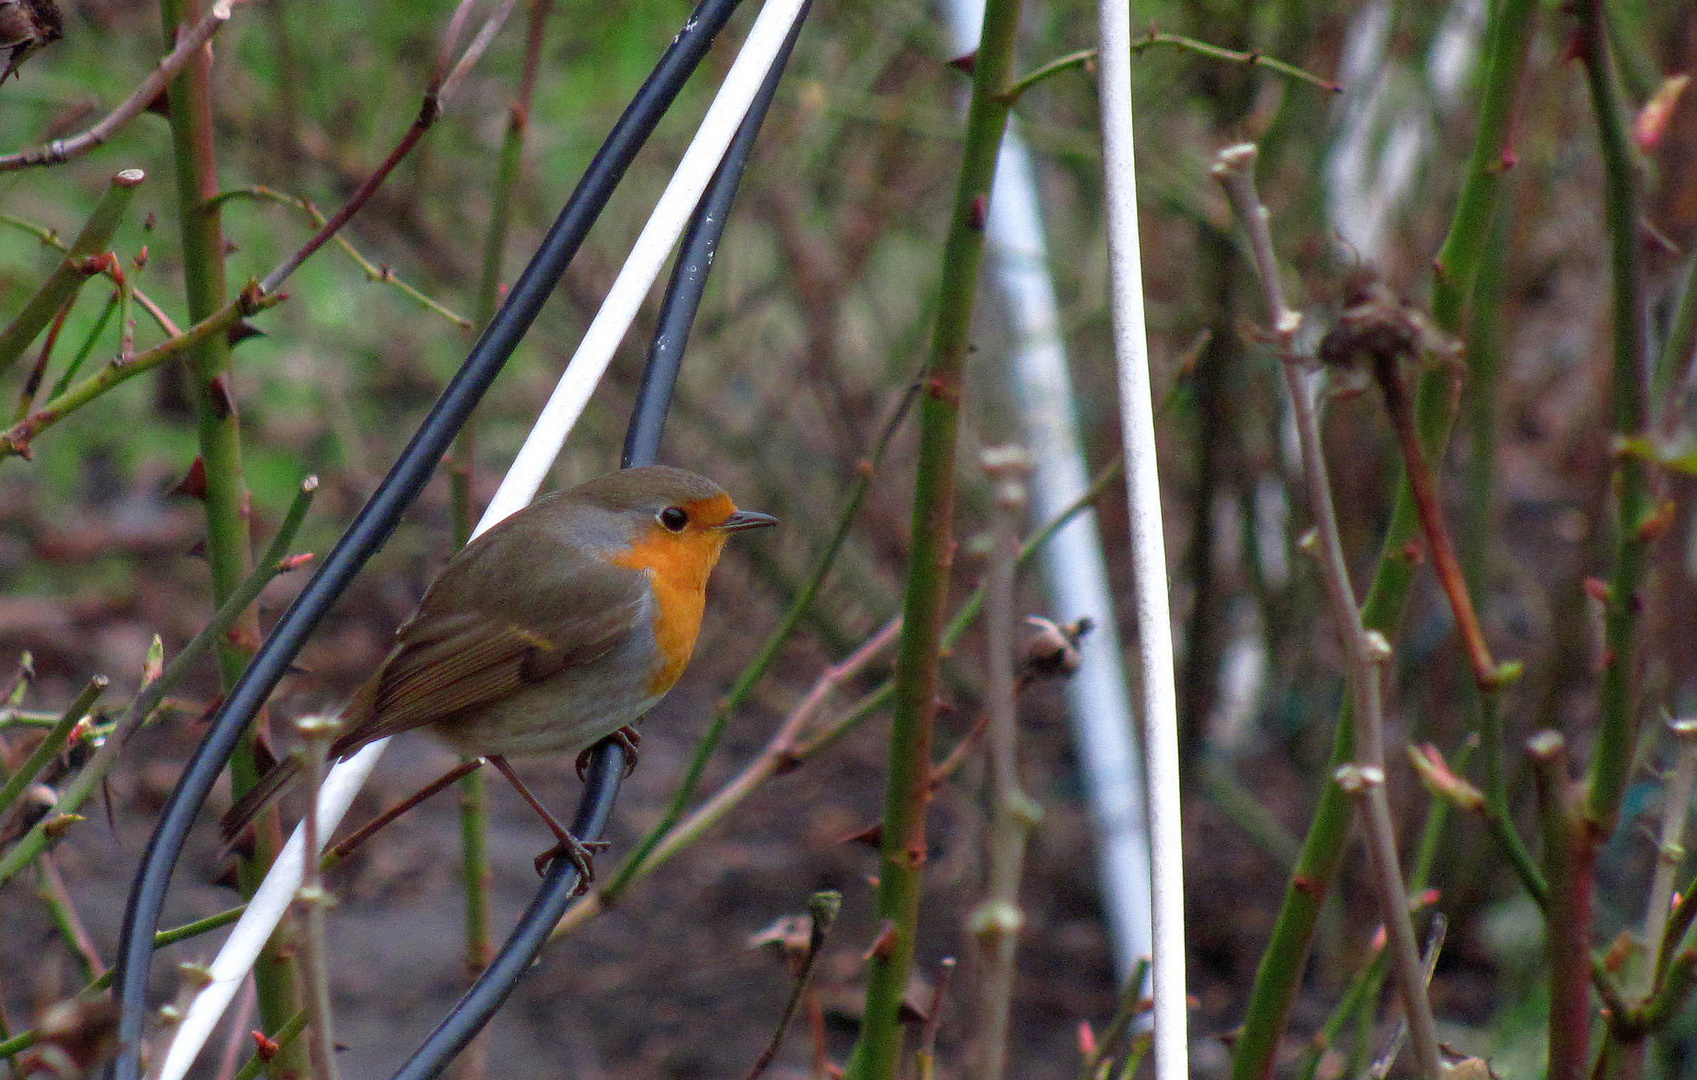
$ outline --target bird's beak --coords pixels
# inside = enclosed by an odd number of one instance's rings
[[[773,526],[777,524],[777,519],[770,515],[758,512],[738,510],[721,523],[713,527],[714,531],[727,532],[734,532]]]

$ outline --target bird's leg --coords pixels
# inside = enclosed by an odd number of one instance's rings
[[[471,758],[461,763],[415,793],[381,814],[352,834],[348,838],[326,851],[325,859],[328,864],[344,858],[378,831],[426,800],[478,769],[484,762],[484,758]]]
[[[638,750],[641,740],[641,734],[632,725],[624,725],[601,742],[610,741],[618,743],[625,751],[626,764],[623,776],[627,778],[634,772],[638,759]],[[596,747],[600,742],[582,751],[577,757],[575,767],[580,782],[586,780],[586,772],[590,757]]]
[[[549,864],[557,857],[564,856],[576,866],[580,874],[577,890],[580,894],[587,891],[588,884],[594,880],[593,853],[609,846],[605,841],[584,842],[578,839],[547,810],[522,781],[503,756],[490,754],[484,758],[502,774],[556,836],[557,845],[537,855],[534,865],[539,876],[544,875]]]

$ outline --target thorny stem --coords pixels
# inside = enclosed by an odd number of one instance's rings
[[[125,169],[113,176],[80,233],[49,276],[29,299],[16,317],[0,333],[0,374],[4,374],[42,330],[88,279],[91,268],[97,272],[105,265],[92,262],[106,250],[131,201],[135,190],[146,176],[140,169]]]
[[[296,1013],[277,1030],[268,1043],[269,1053],[256,1052],[230,1080],[255,1080],[275,1054],[288,1050],[306,1029],[308,1025],[308,1018],[305,1009]]]
[[[218,191],[218,146],[213,114],[212,50],[207,42],[192,50],[178,73],[166,83],[186,307],[190,322],[204,322],[226,307],[229,299],[227,257],[220,205],[208,202]],[[197,429],[198,455],[204,467],[203,503],[213,606],[220,606],[252,575],[252,540],[232,340],[226,333],[203,336],[185,350]],[[296,972],[285,930],[272,937],[255,974],[262,1025],[277,1026],[296,1009]],[[238,611],[230,631],[215,650],[221,686],[228,691],[240,677],[260,640],[257,610]],[[237,862],[237,884],[244,897],[251,897],[275,858],[282,841],[273,816],[260,824],[251,856]],[[205,10],[223,8],[227,0],[159,0],[165,42],[173,47],[192,26],[203,23]],[[231,790],[238,797],[256,783],[261,767],[255,741],[263,737],[268,723],[261,712],[230,761]],[[121,360],[130,343],[127,299],[120,297]],[[302,1068],[303,1061],[279,1060],[274,1067],[275,1077]]]
[[[69,250],[55,231],[6,214],[0,214],[0,224],[8,225],[35,236],[44,245],[63,251]],[[141,290],[133,289],[135,299],[158,325],[166,337],[177,337],[180,331],[162,309]],[[106,263],[100,266],[100,272],[113,280],[115,284],[121,275],[121,266],[116,263]],[[55,394],[64,388],[60,385],[55,387]],[[61,376],[62,381],[68,381],[66,376]]]
[[[1253,170],[1257,149],[1251,144],[1237,144],[1221,151],[1211,171],[1221,182],[1248,237],[1276,337],[1300,443],[1325,592],[1343,644],[1355,724],[1355,757],[1349,773],[1361,804],[1370,865],[1388,936],[1388,955],[1409,1022],[1415,1059],[1423,1076],[1439,1080],[1443,1068],[1395,842],[1395,830],[1385,789],[1381,672],[1390,650],[1381,635],[1368,632],[1354,597],[1331,500],[1317,418],[1294,345],[1301,317],[1285,304],[1266,211],[1255,189]]]
[[[855,1080],[895,1080],[902,1047],[900,1009],[917,943],[922,876],[927,846],[925,830],[944,612],[954,546],[953,525],[956,455],[971,321],[985,244],[984,229],[997,162],[1011,107],[1003,98],[1010,84],[1021,0],[988,0],[973,69],[973,82],[960,175],[943,256],[935,333],[925,379],[913,506],[912,539],[890,740],[888,776],[883,812],[876,920],[888,928],[870,959],[863,1025],[846,1073]]]
[[[109,681],[105,675],[95,675],[85,686],[14,774],[0,788],[0,819],[53,758],[57,756],[70,740],[78,724],[82,722],[95,702],[108,686]]]
[[[1600,0],[1583,0],[1577,5],[1579,46],[1598,127],[1604,171],[1604,202],[1611,243],[1613,322],[1612,420],[1615,436],[1629,439],[1643,434],[1646,428],[1645,345],[1641,298],[1636,183],[1633,159],[1609,54]],[[1599,706],[1600,722],[1588,779],[1587,817],[1600,840],[1613,831],[1626,790],[1636,746],[1635,679],[1635,638],[1655,513],[1651,507],[1646,464],[1634,455],[1616,457],[1616,554],[1604,619],[1603,667]]]

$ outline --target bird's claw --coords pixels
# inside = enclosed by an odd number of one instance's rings
[[[568,833],[563,835],[559,843],[535,856],[534,867],[539,876],[545,876],[549,867],[556,858],[563,857],[569,859],[579,872],[579,879],[573,895],[581,895],[587,891],[595,876],[593,862],[594,853],[605,850],[611,845],[606,841],[584,842]]]
[[[636,768],[641,735],[634,727],[626,724],[603,740],[616,742],[624,749],[626,762],[623,777],[628,778]],[[579,753],[575,764],[576,772],[580,782],[586,781],[586,774],[591,755],[596,747],[592,746]]]

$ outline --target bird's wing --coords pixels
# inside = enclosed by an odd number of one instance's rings
[[[440,581],[427,596],[418,614],[398,630],[396,647],[345,714],[353,726],[338,739],[332,751],[340,757],[368,743],[487,706],[572,667],[594,663],[624,640],[642,609],[647,587],[637,572],[609,572],[604,564],[577,571],[555,565],[537,576],[520,598],[497,611],[475,610],[447,614],[433,609],[433,599],[442,596]],[[509,567],[508,573],[525,574],[525,567]]]

